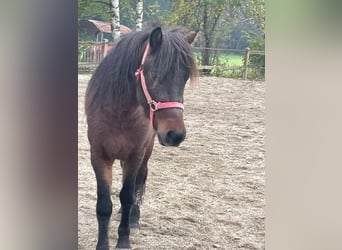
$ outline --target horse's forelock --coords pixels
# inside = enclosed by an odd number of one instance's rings
[[[189,75],[190,83],[194,84],[197,78],[197,70],[192,49],[190,44],[185,40],[183,31],[179,28],[175,28],[170,30],[163,33],[164,38],[163,41],[164,44],[161,46],[154,64],[158,67],[157,71],[162,75],[167,75],[170,69],[170,68],[174,68],[176,73],[185,68],[189,71]]]

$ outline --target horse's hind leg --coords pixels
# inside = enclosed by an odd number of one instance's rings
[[[104,160],[92,154],[91,159],[92,165],[96,176],[97,184],[97,197],[96,212],[98,223],[98,241],[96,249],[99,250],[109,250],[108,229],[110,217],[112,213],[111,189],[112,181],[112,168],[113,160]]]

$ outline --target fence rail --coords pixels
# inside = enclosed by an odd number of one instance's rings
[[[238,77],[240,78],[247,79],[249,70],[250,62],[250,55],[257,55],[264,56],[266,51],[252,50],[246,48],[245,50],[233,49],[210,48],[198,47],[193,47],[194,51],[201,54],[206,50],[210,50],[212,58],[218,58],[222,55],[235,54],[241,55],[243,59],[240,65],[228,65],[212,61],[209,65],[203,65],[200,55],[196,55],[197,59],[198,67],[199,71],[205,73],[209,73],[214,71],[218,72],[227,71],[238,71]],[[105,42],[101,42],[79,41],[79,67],[79,72],[92,72],[103,59],[107,54],[112,47],[112,44]]]
[[[81,62],[85,62],[100,63],[107,54],[112,47],[112,45],[107,42],[95,42],[79,41],[78,45],[79,49],[79,56],[78,61]]]

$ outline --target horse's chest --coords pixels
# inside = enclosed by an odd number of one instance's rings
[[[146,146],[153,136],[153,129],[148,126],[146,127],[142,126],[132,127],[125,126],[127,127],[115,128],[112,130],[112,134],[110,142],[110,147],[113,154],[114,152],[115,158],[120,158],[120,159],[128,157],[134,152],[143,150]]]

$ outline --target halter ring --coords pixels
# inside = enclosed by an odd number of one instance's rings
[[[152,101],[149,105],[151,110],[154,111],[156,111],[158,109],[157,105],[158,107],[158,102],[157,102],[153,100]]]

